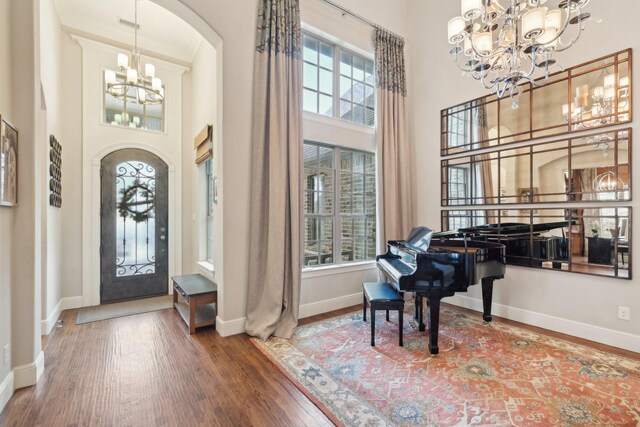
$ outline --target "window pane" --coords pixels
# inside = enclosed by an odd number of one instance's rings
[[[340,98],[346,100],[350,101],[351,99],[352,82],[351,79],[341,76],[340,79]]]
[[[343,241],[341,247],[341,252],[342,260],[345,261],[352,261],[354,260],[353,253],[353,245],[351,241]]]
[[[372,154],[367,154],[365,158],[365,172],[368,174],[375,174],[375,158]]]
[[[375,92],[373,86],[366,85],[365,88],[365,106],[373,108],[375,105]]]
[[[319,114],[321,114],[327,116],[332,116],[333,114],[333,101],[331,96],[320,94],[319,97]]]
[[[319,218],[305,218],[305,240],[307,241],[318,240],[319,236],[319,230],[318,226]]]
[[[363,59],[356,57],[354,57],[353,62],[353,76],[352,76],[354,80],[363,81],[364,81],[364,63]]]
[[[348,101],[341,100],[340,103],[340,118],[344,119],[345,120],[352,121],[352,104]]]
[[[329,95],[333,95],[333,73],[324,69],[320,69],[320,79],[319,90],[324,93]]]
[[[314,40],[306,36],[305,35],[303,43],[304,45],[303,55],[303,59],[314,64],[317,64],[317,57],[318,43]]]
[[[319,147],[319,152],[320,168],[327,169],[333,169],[334,157],[334,148],[324,147]]]
[[[365,85],[363,84],[364,83],[354,82],[352,90],[352,101],[355,103],[360,104],[364,104],[365,100],[365,88],[364,90]]]
[[[152,104],[146,106],[146,115],[149,116],[162,117],[163,112],[162,111],[162,105],[160,104]]]
[[[340,72],[341,74],[346,76],[351,77],[352,63],[352,57],[349,53],[341,52],[340,57]]]
[[[347,193],[341,193],[340,198],[340,213],[344,215],[352,214],[351,213],[352,209],[352,205],[351,194]]]
[[[374,85],[375,79],[374,80],[373,69],[373,63],[371,62],[366,62],[365,65],[365,81],[367,84]]]
[[[311,266],[315,265],[319,265],[319,259],[318,242],[305,242],[305,246],[304,265]]]
[[[355,123],[360,124],[364,124],[364,106],[355,104],[353,105],[352,116],[352,121]]]
[[[364,173],[365,155],[364,153],[357,152],[353,154],[353,171],[359,173]],[[359,190],[354,190],[357,191],[361,191]]]
[[[321,224],[320,239],[323,240],[332,240],[333,238],[333,220],[331,219],[323,219],[321,220]]]
[[[333,70],[333,61],[334,51],[333,46],[328,45],[324,43],[321,43],[320,48],[320,66],[328,69]]]
[[[320,256],[321,264],[325,265],[328,264],[333,264],[333,242],[331,241],[323,241],[320,245],[320,249],[321,251]]]
[[[319,204],[319,212],[317,213],[324,214],[333,214],[333,194],[329,192],[317,192]]]
[[[352,171],[353,165],[353,153],[350,151],[345,150],[341,150],[341,164],[340,166],[341,170],[346,171]]]
[[[304,151],[303,155],[304,159],[304,167],[318,167],[317,161],[318,151],[318,146],[308,144],[304,144]]]
[[[312,112],[317,113],[317,104],[318,100],[316,92],[310,90],[304,89],[303,102],[304,110]]]
[[[353,214],[361,215],[364,214],[364,196],[355,194],[353,196]]]
[[[367,107],[365,110],[365,125],[372,126],[374,125],[375,121],[375,113],[373,109]]]
[[[304,87],[317,91],[318,87],[317,80],[318,82],[318,71],[317,67],[311,64],[304,63],[303,68],[303,81]]]

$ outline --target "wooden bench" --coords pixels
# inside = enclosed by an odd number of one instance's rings
[[[172,277],[174,288],[173,297],[174,307],[182,317],[189,329],[190,334],[195,333],[196,328],[209,325],[215,325],[217,306],[217,285],[199,274],[193,274]],[[178,295],[181,295],[183,301],[179,301]],[[215,310],[212,304],[216,305]]]
[[[385,282],[363,282],[363,318],[366,323],[367,304],[370,304],[371,316],[371,346],[375,346],[375,310],[386,310],[386,320],[389,321],[389,310],[398,310],[399,332],[399,345],[403,347],[403,321],[404,299],[402,295],[390,284]]]

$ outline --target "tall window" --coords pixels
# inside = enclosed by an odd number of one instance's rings
[[[468,203],[469,176],[469,172],[468,168],[450,166],[448,169],[448,190],[449,196],[452,205],[464,205]],[[449,230],[455,230],[470,226],[470,221],[466,211],[449,211]]]
[[[304,142],[304,247],[303,266],[327,265],[375,259],[376,252],[375,241],[376,229],[375,154],[333,146]]]
[[[215,199],[215,177],[213,165],[213,158],[205,162],[206,167],[207,189],[207,202],[206,225],[207,238],[206,241],[206,257],[209,262],[213,264],[214,256],[214,216],[213,218]]]
[[[303,74],[304,96],[303,102],[304,110],[327,116],[339,118],[355,123],[370,126],[374,126],[375,108],[375,98],[373,66],[372,61],[312,36],[303,34]]]
[[[470,109],[468,104],[459,107],[459,110],[448,117],[448,147],[458,147],[471,143],[470,132]]]
[[[162,132],[164,129],[164,104],[150,105],[144,105],[133,102],[128,102],[129,99],[135,98],[135,94],[128,96],[123,100],[115,97],[106,92],[106,87],[105,85],[104,100],[104,119],[105,123],[117,126]],[[124,83],[126,79],[125,75],[121,73],[116,73],[116,81]]]

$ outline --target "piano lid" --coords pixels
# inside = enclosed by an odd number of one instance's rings
[[[433,235],[433,231],[428,228],[423,226],[419,226],[412,229],[407,238],[405,244],[412,249],[421,252],[426,252],[429,247],[431,239]]]

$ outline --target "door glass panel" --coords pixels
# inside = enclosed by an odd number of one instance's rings
[[[116,277],[152,274],[156,273],[155,234],[155,206],[156,172],[152,166],[140,161],[122,162],[116,166],[116,196],[118,213],[116,217]]]

